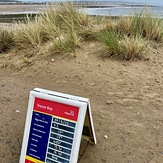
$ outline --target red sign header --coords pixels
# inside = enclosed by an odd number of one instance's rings
[[[37,98],[35,98],[34,105],[33,111],[34,109],[34,111],[38,111],[44,113],[51,114],[49,115],[57,116],[63,118],[69,119],[70,120],[77,121],[79,110],[79,108],[77,107],[64,104],[56,102],[43,99]]]

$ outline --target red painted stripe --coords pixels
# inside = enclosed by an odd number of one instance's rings
[[[79,110],[79,108],[77,107],[72,106],[63,104],[61,103],[51,101],[43,99],[37,98],[35,98],[34,106],[33,110],[38,111],[49,114],[51,115],[60,117],[75,121],[77,121]]]
[[[26,163],[34,163],[34,162],[26,159],[25,162]]]

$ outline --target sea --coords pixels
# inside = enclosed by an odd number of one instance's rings
[[[149,8],[153,14],[154,14],[160,17],[163,17],[163,0],[91,0],[75,0],[75,2],[84,3],[82,2],[89,3],[99,5],[103,4],[102,5],[102,7],[93,7],[81,9],[79,9],[89,15],[93,15],[110,16],[125,16],[130,15],[133,13],[134,15],[135,12],[138,13],[144,10],[144,8]],[[66,0],[27,0],[21,0],[19,1],[28,2],[66,2]],[[105,5],[106,3],[106,7]]]

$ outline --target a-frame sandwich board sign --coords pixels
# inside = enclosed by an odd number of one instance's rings
[[[91,143],[96,144],[96,138],[93,123],[92,116],[89,99],[71,95],[61,93],[47,90],[39,88],[35,88],[34,90],[30,91],[26,121],[22,147],[20,159],[19,163],[77,163],[81,139],[82,135],[90,141]]]

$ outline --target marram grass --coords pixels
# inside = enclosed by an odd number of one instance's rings
[[[145,52],[147,51],[148,47],[148,43],[143,39],[139,37],[129,37],[126,35],[121,38],[117,33],[110,32],[106,31],[103,31],[99,37],[100,41],[104,44],[106,51],[106,56],[111,56],[109,57],[115,58],[119,60],[132,60],[136,58],[141,59],[139,58],[143,58]]]
[[[25,24],[23,23],[17,23],[15,27],[16,29],[14,36],[15,47],[18,49],[23,50],[21,49],[26,49],[30,48],[29,49],[38,47],[43,41],[43,35],[41,30],[40,25],[38,21],[38,19],[36,16],[35,21],[31,21],[30,19],[27,19]]]
[[[0,29],[0,53],[5,52],[10,49],[13,48],[14,44],[13,33],[11,31],[3,30],[5,29]]]
[[[77,33],[70,32],[70,33],[60,36],[59,36],[52,41],[51,51],[52,49],[55,53],[60,54],[71,53],[75,52],[76,47],[78,47],[80,42],[80,38],[75,34]]]
[[[150,10],[146,9],[144,9],[139,13],[135,13],[135,14],[128,17],[123,17],[121,16],[119,17],[113,27],[112,25],[111,28],[108,24],[108,30],[112,29],[116,31],[118,31],[122,34],[130,35],[135,36],[139,36],[146,39],[158,42],[163,42],[163,20],[154,15]]]
[[[139,37],[130,37],[126,36],[119,42],[120,50],[120,59],[131,60],[136,58],[140,59],[144,57],[145,52],[147,51],[149,46],[148,45],[147,41],[146,41],[143,39]],[[121,56],[122,54],[122,58]]]
[[[146,52],[148,48],[148,42],[153,41],[157,42],[159,44],[163,42],[163,20],[155,17],[150,11],[146,10],[135,14],[128,17],[123,17],[121,16],[116,18],[108,17],[102,18],[92,17],[85,14],[79,11],[74,4],[69,2],[70,3],[59,5],[54,10],[53,6],[47,7],[47,10],[44,12],[39,14],[32,20],[27,17],[26,21],[20,22],[15,25],[14,32],[4,31],[0,30],[0,52],[2,52],[13,48],[19,51],[25,50],[30,52],[31,49],[38,49],[44,45],[50,45],[50,50],[55,51],[55,53],[59,53],[62,54],[75,52],[77,47],[81,46],[80,42],[85,41],[98,41],[102,43],[105,47],[107,51],[107,56],[117,58],[123,60],[131,60],[135,58],[141,58]]]
[[[86,15],[78,11],[76,7],[71,3],[67,3],[69,4],[64,4],[59,6],[58,9],[53,9],[52,7],[48,7],[46,11],[43,13],[41,13],[32,20],[27,17],[25,23],[17,23],[14,37],[15,43],[15,47],[18,49],[27,49],[39,47],[42,43],[49,41],[51,41],[57,45],[58,44],[56,38],[60,38],[63,34],[64,33],[69,33],[66,37],[67,37],[64,41],[65,46],[67,46],[69,40],[71,45],[72,43],[72,37],[69,37],[75,34],[76,32],[76,35],[80,35],[85,39],[92,37],[93,34],[90,28],[89,29],[89,24],[91,24],[91,19]],[[71,34],[69,29],[73,29],[72,33]],[[63,45],[63,40],[61,40],[61,44]],[[58,46],[59,49],[62,46]],[[71,50],[66,50],[69,51]]]

